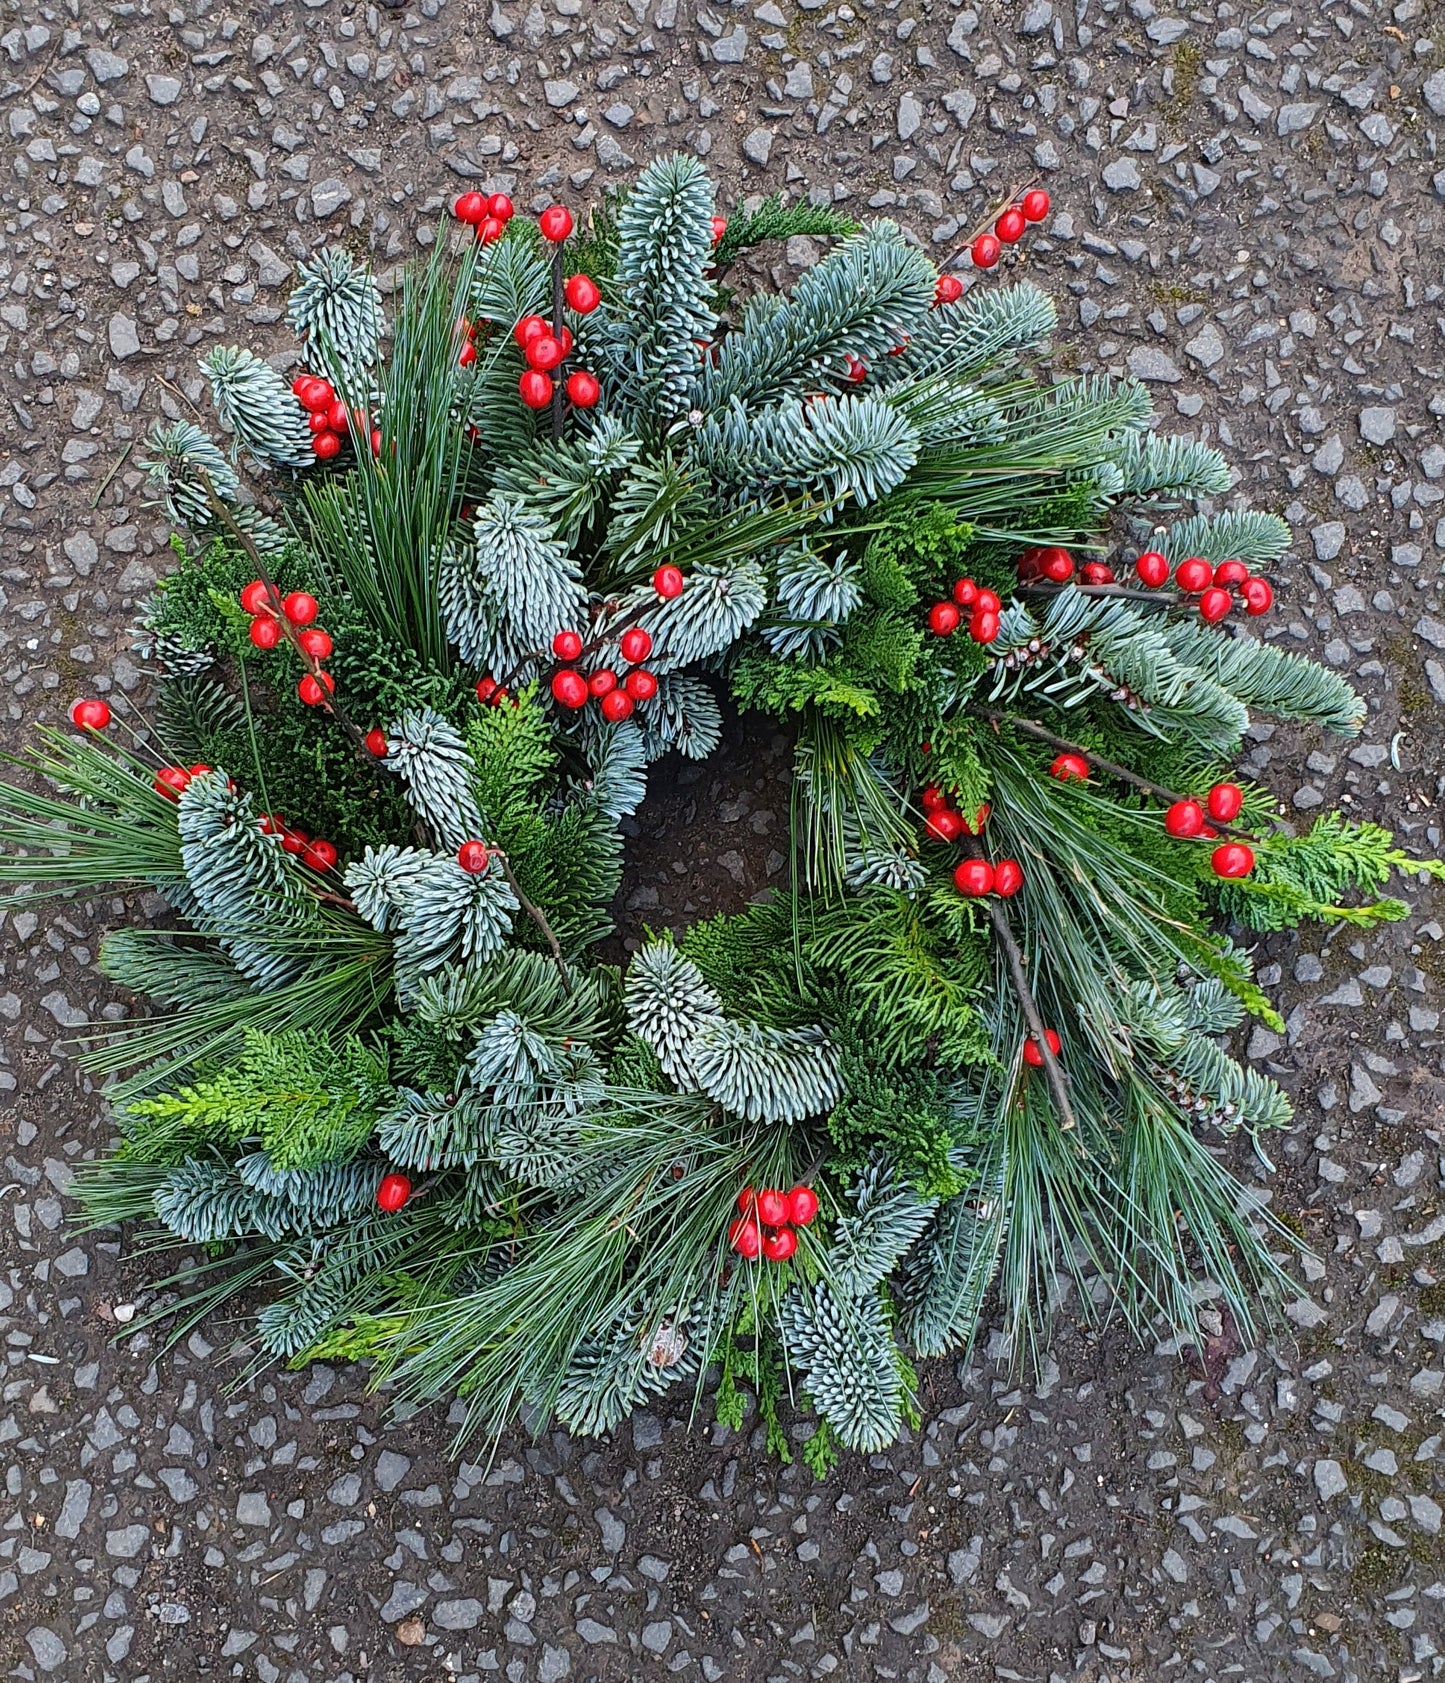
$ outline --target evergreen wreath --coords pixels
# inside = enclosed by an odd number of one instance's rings
[[[680,1383],[739,1426],[748,1386],[781,1455],[783,1396],[816,1412],[809,1464],[886,1446],[916,1415],[913,1360],[971,1347],[993,1288],[1009,1352],[1033,1357],[1059,1304],[1193,1344],[1210,1298],[1251,1332],[1288,1280],[1296,1239],[1218,1160],[1219,1136],[1285,1127],[1286,1095],[1220,1043],[1245,1014],[1282,1028],[1234,937],[1313,918],[1367,925],[1405,911],[1379,891],[1393,871],[1445,875],[1374,827],[1328,813],[1297,833],[1232,765],[1255,712],[1351,735],[1364,709],[1343,678],[1251,635],[1288,532],[1268,513],[1171,514],[1232,484],[1215,450],[1156,432],[1139,385],[1047,372],[1054,306],[1035,286],[983,278],[1049,206],[1035,189],[973,243],[972,282],[937,271],[896,226],[773,201],[725,222],[699,162],[658,160],[576,232],[564,206],[515,220],[505,195],[464,194],[454,209],[478,237],[400,277],[389,327],[371,274],[337,250],[304,267],[288,312],[310,370],[289,384],[249,349],[205,359],[224,440],[182,420],[151,438],[154,497],[188,533],[139,630],[157,680],[149,722],[88,699],[23,762],[33,777],[0,793],[3,877],[28,895],[158,889],[176,920],[107,937],[100,968],[152,1008],[87,1030],[82,1065],[107,1082],[123,1142],[78,1180],[90,1222],[149,1224],[184,1253],[155,1310],[177,1337],[236,1292],[262,1292],[257,1359],[364,1358],[408,1405],[460,1395],[467,1433],[499,1434],[523,1409],[595,1433]],[[621,877],[619,819],[637,810],[658,757],[712,753],[726,704],[770,713],[795,731],[791,893],[647,942],[622,972],[592,959]],[[833,242],[787,294],[735,295],[723,275],[748,246],[799,232]]]

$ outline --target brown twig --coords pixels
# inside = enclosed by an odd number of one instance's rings
[[[1057,735],[1035,721],[976,704],[969,703],[966,710],[996,725],[1007,724],[1022,734],[1062,751],[1076,754],[1105,773],[1171,805],[1195,799],[1154,782],[1080,744]],[[1209,824],[1220,833],[1251,843],[1259,839],[1250,832],[1210,818]]]
[[[1066,589],[1073,589],[1085,596],[1146,602],[1165,607],[1175,606],[1187,600],[1180,592],[1156,590],[1117,584],[1092,584],[1069,582],[1057,585],[1050,581],[1025,583],[1015,587],[1015,594],[1056,596]]]
[[[554,245],[552,257],[552,332],[560,344],[564,325],[563,307],[564,303],[563,242],[559,241]],[[553,443],[560,442],[563,434],[564,410],[563,372],[566,362],[566,357],[556,371],[551,402],[551,428]]]
[[[1001,903],[995,897],[989,897],[986,903],[995,938],[1003,952],[1009,976],[1030,1034],[1042,1057],[1042,1065],[1055,1107],[1061,1132],[1076,1131],[1076,1121],[1068,1090],[1067,1079],[1048,1042],[1047,1030],[1028,981],[1025,959],[1012,933],[1008,918]],[[981,859],[987,857],[977,836],[964,836],[963,849],[969,857]]]
[[[490,858],[498,862],[520,906],[540,929],[548,945],[552,959],[559,973],[564,993],[570,996],[572,991],[565,960],[555,934],[544,912],[525,894],[518,881],[505,851],[495,848],[489,848]]]
[[[89,505],[92,510],[98,507],[99,501],[129,455],[133,447],[133,442],[127,444],[97,489]]]

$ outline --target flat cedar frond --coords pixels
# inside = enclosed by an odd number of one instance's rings
[[[743,251],[767,241],[785,240],[798,236],[818,238],[845,238],[858,233],[859,225],[855,220],[828,207],[805,202],[792,205],[785,204],[781,194],[771,194],[753,210],[737,213],[728,218],[726,227],[713,249],[713,264],[723,270]]]

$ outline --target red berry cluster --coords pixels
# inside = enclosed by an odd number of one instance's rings
[[[1004,245],[1016,244],[1022,237],[1028,225],[1042,221],[1049,214],[1050,196],[1044,189],[1032,189],[1024,194],[1020,200],[1003,211],[996,220],[993,232],[984,232],[976,237],[970,249],[970,256],[975,267],[986,270],[998,264]]]
[[[994,863],[984,859],[969,858],[960,862],[953,874],[955,886],[966,898],[979,898],[992,894],[1001,898],[1012,898],[1024,885],[1024,875],[1021,865],[1013,858],[1005,858]]]
[[[566,359],[573,347],[573,334],[564,323],[558,335],[554,335],[548,323],[541,316],[529,315],[521,318],[514,329],[514,337],[530,366],[519,379],[519,392],[526,407],[539,410],[548,406],[552,401],[554,385],[551,375]],[[564,390],[573,407],[589,409],[595,406],[601,395],[600,384],[594,375],[584,370],[575,370],[567,376]]]
[[[70,720],[78,728],[91,731],[102,730],[110,724],[112,716],[111,710],[105,701],[97,699],[78,699],[72,705],[69,711]]]
[[[1218,839],[1218,833],[1206,820],[1211,817],[1217,823],[1228,824],[1237,818],[1243,807],[1243,793],[1237,784],[1222,782],[1211,787],[1202,806],[1198,800],[1186,799],[1174,802],[1166,810],[1164,823],[1167,833],[1179,839]],[[1249,845],[1239,842],[1227,842],[1214,849],[1211,858],[1212,870],[1221,878],[1236,879],[1248,876],[1255,867],[1255,855]]]
[[[950,636],[962,622],[962,610],[969,610],[969,635],[975,642],[986,644],[993,642],[999,634],[1002,601],[994,591],[979,587],[970,577],[957,579],[952,589],[952,600],[937,601],[930,609],[928,619],[930,630],[937,636]]]
[[[292,391],[307,412],[313,451],[318,460],[332,460],[341,452],[343,437],[349,435],[354,427],[365,437],[369,431],[372,454],[379,454],[381,442],[379,429],[370,429],[367,414],[361,410],[348,410],[330,382],[319,376],[302,373],[292,383]]]
[[[1208,623],[1216,623],[1225,618],[1232,609],[1236,591],[1249,616],[1258,617],[1268,612],[1273,603],[1273,589],[1266,579],[1252,575],[1243,560],[1229,559],[1216,565],[1200,557],[1190,557],[1180,562],[1173,574],[1175,587],[1186,594],[1198,596],[1200,616]],[[1135,573],[1148,588],[1160,588],[1170,580],[1170,567],[1167,558],[1158,551],[1145,551],[1135,562]]]
[[[297,826],[288,825],[281,812],[261,814],[260,827],[264,834],[279,836],[283,850],[314,870],[324,872],[334,868],[338,857],[337,850],[330,841],[311,835]]]
[[[274,590],[263,580],[255,579],[240,592],[240,604],[251,617],[249,637],[254,646],[263,650],[275,649],[286,634],[282,624],[283,618],[293,630],[293,640],[304,657],[317,664],[299,680],[297,688],[300,699],[308,706],[318,705],[335,690],[335,680],[318,665],[333,652],[333,641],[327,632],[314,625],[319,609],[315,597],[304,591],[292,591],[278,601]]]
[[[171,800],[177,801],[194,778],[209,772],[213,769],[209,764],[199,763],[188,768],[177,765],[161,767],[155,774],[152,785],[156,792]]]
[[[785,1192],[770,1187],[757,1191],[748,1186],[738,1195],[737,1204],[740,1214],[728,1227],[728,1240],[733,1250],[746,1259],[755,1259],[760,1255],[771,1262],[785,1262],[796,1252],[798,1240],[795,1229],[811,1224],[818,1212],[819,1200],[812,1188],[800,1184]]]
[[[631,716],[637,702],[648,700],[657,694],[658,682],[654,674],[638,664],[652,652],[653,639],[645,629],[634,626],[623,632],[617,644],[622,660],[634,664],[621,680],[613,668],[601,667],[585,676],[570,664],[562,666],[551,679],[551,693],[561,706],[578,711],[594,698],[604,718],[614,724]],[[564,629],[553,636],[552,651],[560,661],[573,662],[584,652],[582,636],[574,630]]]
[[[487,244],[499,239],[514,213],[513,201],[504,193],[495,193],[488,196],[476,191],[469,191],[459,196],[453,206],[453,213],[461,222],[474,226],[478,242]]]
[[[375,1198],[378,1208],[387,1213],[396,1213],[408,1202],[412,1194],[412,1183],[406,1175],[400,1173],[392,1172],[383,1177],[378,1186]]]
[[[971,821],[960,814],[954,805],[952,793],[943,791],[937,784],[929,784],[920,793],[920,803],[927,815],[925,826],[930,836],[941,841],[953,841],[964,835],[975,836],[981,834],[991,812],[990,806],[986,803],[978,808]]]
[[[1017,561],[1017,575],[1021,583],[1030,583],[1040,579],[1059,584],[1067,583],[1075,575],[1075,560],[1066,549],[1056,546],[1034,546],[1024,550]],[[1108,568],[1109,579],[1095,579],[1088,582],[1112,582],[1112,572]]]

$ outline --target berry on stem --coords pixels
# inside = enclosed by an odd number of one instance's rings
[[[938,279],[935,290],[935,305],[955,303],[963,294],[963,282],[954,274],[941,274]]]
[[[312,706],[320,705],[329,693],[334,693],[335,681],[330,675],[324,672],[313,674],[306,674],[298,683],[297,692],[300,699],[305,705]]]
[[[865,362],[849,354],[847,358],[847,369],[846,378],[849,384],[861,384],[868,376],[868,366]]]
[[[1211,855],[1211,866],[1216,875],[1224,879],[1238,879],[1248,876],[1255,868],[1255,855],[1248,845],[1237,842],[1230,842],[1217,847]]]
[[[651,654],[653,647],[653,638],[644,628],[637,626],[624,631],[619,641],[619,651],[624,659],[632,663],[643,661]]]
[[[600,668],[592,673],[587,680],[590,695],[599,699],[616,688],[618,681],[615,672],[607,668]]]
[[[992,643],[998,637],[1000,630],[1000,620],[998,612],[980,609],[975,611],[970,621],[969,630],[970,637],[976,642],[984,644]]]
[[[453,213],[458,220],[467,224],[476,225],[487,215],[487,200],[480,192],[468,191],[459,196],[454,202]]]
[[[685,582],[681,570],[674,565],[666,564],[656,569],[652,577],[652,585],[657,595],[666,600],[674,599],[682,594]]]
[[[1040,573],[1051,582],[1060,583],[1066,582],[1072,577],[1075,570],[1074,560],[1067,550],[1056,546],[1050,546],[1039,551],[1038,562]]]
[[[281,640],[282,634],[281,627],[275,618],[258,616],[252,619],[248,631],[249,639],[256,648],[263,650],[270,650],[275,648]]]
[[[337,851],[333,844],[321,838],[315,838],[308,842],[300,855],[302,863],[315,871],[324,872],[334,867],[337,859]]]
[[[1011,858],[1005,858],[995,863],[993,892],[1001,898],[1009,898],[1017,894],[1024,885],[1025,879],[1023,870],[1019,862]]]
[[[365,742],[368,752],[376,758],[383,759],[387,756],[389,750],[387,737],[385,731],[379,727],[374,727],[366,733]]]
[[[960,893],[967,897],[974,898],[988,895],[994,888],[994,868],[988,861],[981,859],[967,859],[960,862],[953,872],[953,880]]]
[[[178,800],[191,781],[191,773],[184,768],[177,766],[167,766],[158,770],[153,779],[153,788],[159,793],[172,800]]]
[[[282,602],[282,610],[287,620],[294,626],[308,626],[314,622],[319,611],[316,599],[307,592],[295,591],[286,595]]]
[[[565,354],[562,342],[550,333],[534,335],[526,344],[524,353],[531,368],[544,372],[549,372],[561,363]]]
[[[531,409],[539,410],[548,406],[552,400],[553,384],[547,374],[534,369],[528,369],[519,378],[519,393],[524,404]]]
[[[527,315],[520,318],[513,329],[513,337],[518,346],[524,350],[532,339],[548,333],[549,327],[544,318],[537,315]]]
[[[1178,588],[1190,594],[1200,594],[1213,583],[1213,567],[1208,561],[1198,557],[1190,557],[1181,562],[1175,571],[1175,582]]]
[[[1267,612],[1272,605],[1274,593],[1272,587],[1266,579],[1252,575],[1246,579],[1241,587],[1240,593],[1245,603],[1247,615],[1257,617]]]
[[[1235,559],[1226,560],[1215,567],[1213,575],[1213,584],[1229,590],[1238,589],[1249,577],[1248,567],[1242,561]]]
[[[1046,190],[1036,188],[1025,193],[1021,201],[1021,207],[1026,221],[1033,223],[1041,221],[1047,216],[1050,208],[1050,196]]]
[[[975,613],[990,613],[997,614],[1001,611],[1002,603],[998,595],[990,589],[982,588],[977,591],[973,606]]]
[[[331,460],[340,453],[342,441],[337,434],[328,430],[324,430],[317,433],[312,441],[312,452],[318,460]]]
[[[600,290],[592,279],[584,274],[576,274],[566,280],[564,288],[564,297],[569,307],[580,314],[589,314],[597,308],[601,300]]]
[[[994,231],[1000,241],[1007,244],[1015,243],[1023,237],[1026,225],[1026,218],[1021,208],[1013,206],[1005,210],[995,222]]]
[[[771,1227],[780,1226],[788,1220],[788,1210],[784,1194],[779,1189],[765,1188],[757,1193],[755,1206],[757,1217],[763,1225]]]
[[[1024,1061],[1032,1067],[1042,1067],[1044,1062],[1043,1053],[1034,1037],[1029,1037],[1024,1040],[1023,1051]],[[1045,1028],[1045,1039],[1050,1052],[1057,1058],[1061,1053],[1062,1047],[1061,1039],[1056,1031],[1051,1028]]]
[[[710,224],[712,236],[712,242],[715,246],[722,238],[728,226],[728,220],[725,216],[715,215],[710,220]]]
[[[648,701],[657,694],[658,682],[653,674],[645,669],[638,667],[628,673],[624,681],[625,692],[635,701]]]
[[[788,1220],[793,1227],[805,1227],[811,1224],[819,1210],[819,1199],[811,1187],[799,1183],[787,1194]]]
[[[953,603],[946,600],[933,604],[929,612],[928,619],[930,630],[936,635],[941,637],[951,635],[957,628],[961,620],[960,609]]]
[[[243,588],[240,594],[240,604],[247,613],[253,615],[260,613],[273,611],[270,591],[264,580],[256,579]]]
[[[567,397],[574,407],[585,409],[594,408],[600,398],[601,392],[600,383],[591,372],[584,370],[576,370],[568,376],[565,386]]]
[[[486,210],[488,215],[504,224],[510,220],[514,213],[514,207],[511,199],[506,193],[498,192],[491,195],[486,202]]]
[[[485,874],[489,867],[491,854],[487,845],[478,840],[466,840],[458,848],[456,857],[459,867],[465,872],[472,875]]]
[[[1243,793],[1239,786],[1230,782],[1221,782],[1211,788],[1207,797],[1207,809],[1210,817],[1219,823],[1231,823],[1241,812],[1244,801]]]
[[[635,707],[635,702],[625,689],[614,688],[602,697],[599,703],[600,710],[606,721],[617,723],[629,718]]]
[[[72,704],[69,715],[72,723],[79,728],[89,730],[100,730],[106,728],[111,721],[111,710],[105,701],[98,699],[80,699]]]
[[[1227,617],[1233,602],[1233,597],[1229,591],[1215,586],[1211,586],[1202,592],[1199,598],[1199,612],[1204,621],[1209,624],[1215,624]]]
[[[575,669],[565,668],[553,675],[550,686],[552,695],[560,705],[576,711],[585,706],[588,696],[587,682]]]
[[[966,607],[973,608],[977,603],[980,589],[972,578],[964,577],[955,581],[951,592],[953,600],[961,608]]]
[[[583,638],[573,629],[561,629],[553,636],[551,644],[552,652],[558,659],[569,662],[576,660],[583,650]]]
[[[928,834],[935,839],[946,842],[956,840],[963,832],[963,820],[957,812],[945,806],[936,808],[929,813],[925,823],[925,828]]]
[[[325,630],[315,627],[301,631],[297,639],[298,645],[307,656],[319,660],[324,659],[330,655],[334,647],[332,638]]]
[[[746,1216],[741,1216],[731,1223],[728,1230],[728,1241],[732,1249],[738,1254],[748,1260],[756,1259],[761,1252],[762,1237],[756,1221]]]
[[[776,1263],[784,1262],[793,1256],[797,1249],[798,1242],[796,1234],[791,1227],[778,1227],[765,1235],[762,1242],[762,1254],[768,1261]]]
[[[1113,569],[1103,562],[1091,561],[1084,564],[1080,570],[1081,579],[1084,584],[1097,586],[1112,584],[1116,581]]]
[[[1165,828],[1168,834],[1180,839],[1191,839],[1201,835],[1205,827],[1204,811],[1196,800],[1181,800],[1170,805],[1165,814]]]
[[[478,680],[475,686],[475,692],[480,703],[485,705],[491,702],[498,689],[498,682],[493,675],[487,674]]]
[[[1150,588],[1160,588],[1168,581],[1170,570],[1167,558],[1159,551],[1144,551],[1136,560],[1134,565],[1136,574],[1143,584]]]
[[[538,219],[539,229],[544,239],[552,243],[559,243],[564,240],[572,233],[574,224],[572,214],[565,206],[553,205],[542,212]]]
[[[1089,763],[1083,756],[1069,751],[1057,755],[1050,767],[1050,775],[1057,780],[1087,782],[1089,778]]]
[[[381,1181],[376,1191],[376,1203],[381,1210],[387,1213],[397,1213],[409,1200],[412,1193],[412,1184],[407,1176],[396,1172],[387,1174]]]
[[[980,269],[987,269],[997,265],[1001,251],[1000,240],[993,233],[983,233],[975,239],[970,249],[970,256],[974,266]]]
[[[982,835],[991,813],[991,807],[989,803],[983,803],[975,812],[971,823],[967,818],[963,819],[963,827],[964,833],[973,836]]]

